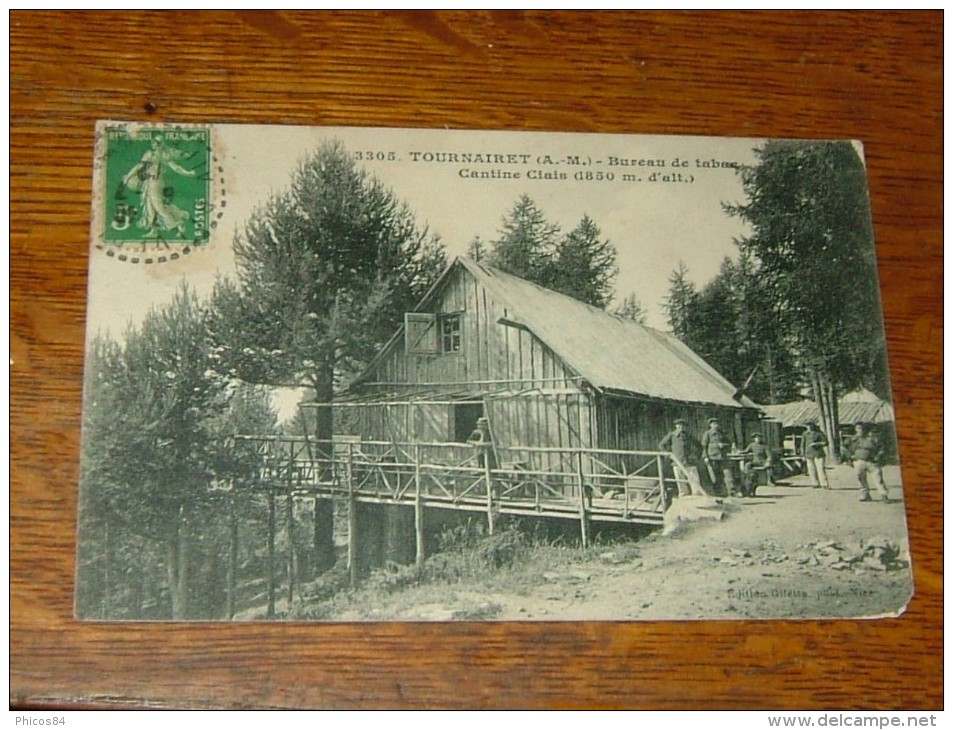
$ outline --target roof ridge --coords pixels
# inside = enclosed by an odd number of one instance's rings
[[[575,298],[571,296],[543,286],[535,282],[520,277],[488,264],[463,256],[458,256],[457,260],[469,267],[476,267],[482,270],[484,274],[491,276],[498,276],[511,279],[521,284],[535,288],[545,295],[560,298],[579,306],[586,307],[596,314],[604,315],[625,323],[632,324],[645,329],[657,330],[648,326],[620,316],[594,305]]]

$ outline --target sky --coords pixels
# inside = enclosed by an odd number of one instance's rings
[[[649,312],[649,325],[662,329],[667,325],[660,305],[667,293],[669,273],[683,260],[694,283],[702,286],[716,274],[722,258],[736,254],[733,239],[746,233],[744,223],[723,213],[722,203],[743,201],[743,194],[736,170],[711,163],[753,163],[752,149],[762,140],[741,139],[580,134],[241,126],[216,126],[212,142],[222,174],[216,184],[220,218],[209,245],[173,262],[147,265],[116,261],[95,248],[91,257],[89,321],[91,331],[106,329],[119,336],[128,320],[138,323],[153,304],[165,304],[183,277],[202,295],[209,293],[217,275],[234,273],[231,239],[270,193],[288,188],[294,166],[327,138],[341,139],[350,151],[384,159],[359,162],[414,210],[419,223],[439,234],[450,256],[463,254],[475,235],[488,242],[497,237],[502,220],[522,194],[530,195],[547,218],[566,233],[588,214],[617,249],[619,270],[616,288],[618,300],[633,292]],[[687,182],[661,182],[678,176]],[[494,178],[469,177],[482,174],[501,176]],[[594,179],[574,180],[575,175]]]
[[[722,204],[742,202],[745,196],[733,164],[753,164],[754,148],[764,140],[695,137],[237,125],[212,127],[215,175],[213,205],[218,217],[209,244],[173,261],[148,265],[122,262],[96,247],[106,192],[99,165],[95,177],[88,308],[88,332],[120,337],[130,322],[138,324],[152,307],[166,304],[183,279],[202,297],[209,295],[217,277],[234,275],[233,238],[270,194],[288,188],[294,168],[325,140],[338,138],[366,170],[384,183],[415,213],[418,222],[440,236],[450,258],[465,254],[469,242],[478,235],[487,243],[497,237],[503,219],[523,193],[531,197],[549,221],[567,233],[587,214],[617,249],[617,301],[634,292],[648,312],[648,325],[664,330],[668,327],[661,304],[668,292],[668,277],[681,260],[688,266],[689,278],[700,287],[714,278],[724,257],[736,255],[734,240],[748,232],[742,221],[724,214]]]

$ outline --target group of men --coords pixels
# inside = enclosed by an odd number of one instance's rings
[[[700,442],[688,432],[686,419],[677,419],[674,424],[674,430],[665,436],[659,444],[659,451],[666,451],[671,454],[680,496],[706,493],[700,484],[699,461],[704,464],[712,484],[719,493],[728,495],[751,496],[756,488],[756,480],[759,472],[765,472],[768,480],[772,482],[771,469],[772,455],[761,434],[755,434],[747,447],[739,451],[735,451],[733,441],[724,433],[717,418],[710,418],[708,430],[704,433]],[[736,484],[734,466],[736,459],[741,465],[741,484]]]
[[[680,496],[706,493],[701,485],[699,462],[703,463],[716,492],[730,496],[754,496],[759,473],[763,473],[768,483],[773,484],[772,453],[760,433],[754,433],[750,445],[737,451],[732,441],[723,431],[717,418],[710,418],[708,430],[704,433],[700,442],[689,433],[686,419],[677,419],[674,423],[674,430],[666,435],[659,444],[659,450],[670,453]],[[871,481],[877,489],[882,501],[890,501],[883,477],[882,466],[883,449],[880,441],[863,423],[855,425],[855,435],[844,443],[844,458],[852,463],[860,486],[860,501],[871,501]],[[830,489],[826,471],[828,439],[814,421],[807,423],[801,446],[801,451],[812,487]],[[740,463],[740,486],[735,483],[734,462]]]
[[[860,488],[860,502],[871,502],[871,480],[878,491],[880,499],[884,502],[889,502],[889,493],[885,484],[882,467],[883,447],[879,438],[869,430],[866,424],[859,423],[855,425],[854,435],[843,442],[843,459],[853,464]],[[826,463],[828,440],[825,434],[817,429],[816,421],[808,421],[802,441],[802,451],[812,488],[831,489],[826,472]]]

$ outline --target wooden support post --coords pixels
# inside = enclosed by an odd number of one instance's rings
[[[661,498],[661,506],[663,512],[667,510],[667,498],[664,475],[664,463],[662,455],[656,457],[657,461],[657,465]]]
[[[579,492],[579,507],[581,534],[581,543],[583,548],[588,548],[590,541],[589,520],[585,477],[583,465],[583,460],[584,456],[582,451],[577,451],[577,469]]]
[[[295,536],[294,513],[294,497],[289,489],[286,499],[286,518],[288,533],[288,547],[287,570],[288,586],[287,590],[288,606],[289,612],[293,606],[296,575],[296,559]]]
[[[345,466],[345,478],[348,496],[348,565],[351,585],[356,586],[360,580],[358,533],[358,517],[357,512],[358,506],[354,489],[352,468],[353,464],[352,445],[347,444],[347,458]]]
[[[484,470],[484,478],[486,490],[486,503],[488,526],[488,534],[492,536],[495,532],[495,520],[493,499],[492,478],[490,460],[488,450],[485,446],[481,446],[481,454]]]
[[[267,586],[268,600],[266,618],[275,618],[276,567],[275,561],[276,519],[275,491],[273,485],[270,484],[268,494],[268,579]]]
[[[414,448],[414,468],[415,490],[415,525],[416,547],[416,563],[417,567],[422,567],[426,558],[425,554],[424,531],[424,507],[421,478],[420,453],[420,447],[419,443],[415,443]]]
[[[623,517],[628,517],[629,513],[630,498],[629,493],[629,481],[628,477],[625,477],[623,482],[624,502],[624,508]],[[621,468],[626,469],[626,467],[624,466]]]
[[[333,567],[336,561],[336,549],[334,541],[334,499],[314,498],[313,534],[314,574],[315,576]]]

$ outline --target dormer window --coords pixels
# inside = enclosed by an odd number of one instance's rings
[[[445,353],[452,353],[461,351],[461,314],[450,314],[448,315],[441,315],[439,319],[440,325],[441,352]]]

